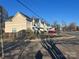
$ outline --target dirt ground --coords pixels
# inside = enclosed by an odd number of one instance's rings
[[[66,57],[68,59],[79,59],[79,45],[66,44],[61,44],[63,45],[57,45],[57,46],[62,52]]]

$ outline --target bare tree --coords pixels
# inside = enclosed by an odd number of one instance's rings
[[[62,22],[62,30],[64,31],[68,31],[68,27],[65,21],[63,19]]]
[[[69,30],[72,31],[76,31],[77,29],[76,23],[73,22],[69,24]]]

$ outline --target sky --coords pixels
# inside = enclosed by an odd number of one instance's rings
[[[57,23],[62,24],[64,21],[67,25],[68,24],[72,22],[75,22],[78,26],[79,24],[79,0],[19,0],[26,5],[41,17],[45,19],[48,23],[53,24],[55,22],[59,22]],[[16,14],[16,12],[20,11],[18,12],[22,12],[27,15],[33,17],[31,16],[35,16],[38,17],[26,8],[24,7],[19,3],[15,0],[0,0],[0,5],[1,5],[8,11],[8,15],[11,16]]]

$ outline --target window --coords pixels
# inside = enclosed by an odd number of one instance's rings
[[[12,28],[12,32],[16,32],[16,28]]]

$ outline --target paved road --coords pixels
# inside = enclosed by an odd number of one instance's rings
[[[72,31],[70,32],[64,32],[72,35],[79,35],[79,34],[78,30],[77,32]]]
[[[75,32],[71,31],[73,32],[65,32],[65,33],[76,36],[77,39],[79,39],[79,32],[77,32],[79,31]]]
[[[69,38],[66,39],[66,38],[62,40],[61,39],[59,40],[54,40],[56,39],[52,40],[57,44],[70,44],[75,45],[79,45],[79,32],[65,32],[63,33],[67,34],[71,36],[75,36],[76,37],[72,38],[67,39]]]

